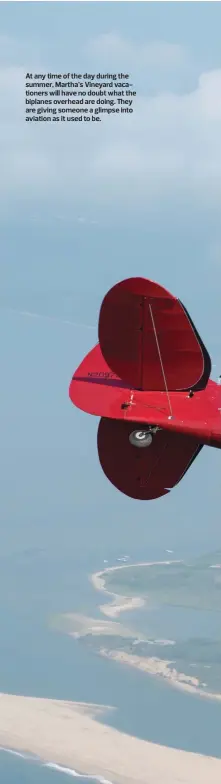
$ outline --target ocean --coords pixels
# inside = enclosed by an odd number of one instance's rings
[[[216,756],[220,755],[220,729],[221,708],[219,704],[180,692],[163,682],[114,662],[104,660],[85,647],[83,642],[61,634],[49,628],[50,618],[57,609],[67,602],[66,588],[62,598],[57,569],[58,552],[56,557],[27,556],[19,561],[18,557],[7,557],[7,568],[1,565],[0,585],[1,589],[1,643],[0,654],[1,690],[7,692],[60,699],[94,702],[112,706],[117,710],[104,714],[101,720],[122,730],[158,743]],[[74,558],[67,556],[65,566],[65,582],[69,584],[69,601],[66,609],[71,610],[71,599],[73,595],[73,610],[77,610],[78,600],[88,614],[95,616],[98,612],[97,604],[101,595],[95,593],[88,580],[88,574]],[[19,781],[35,783],[46,784],[59,771],[46,769],[37,763],[24,762],[21,758],[7,756],[2,752],[0,756],[0,767],[1,781],[15,783],[15,771],[19,769]],[[45,612],[45,592],[46,584],[51,587],[50,613]],[[8,584],[8,603],[4,598],[3,587]],[[25,586],[32,582],[32,593],[26,591]],[[124,622],[129,622],[129,614],[124,613]],[[38,593],[39,575],[41,576],[41,589]],[[20,591],[15,591],[19,584]]]
[[[56,773],[59,784],[67,784],[67,776],[73,778],[76,782],[91,784],[95,784],[96,780],[100,784],[105,784],[105,779],[101,777],[91,779],[89,776],[79,776],[75,770],[67,768],[65,769],[61,766],[50,763],[44,765],[38,760],[29,759],[29,756],[21,755],[15,752],[6,750],[0,748],[0,772],[2,784],[14,784],[15,781],[19,782],[21,781],[25,784],[56,784]]]

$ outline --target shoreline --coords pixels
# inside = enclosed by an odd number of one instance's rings
[[[130,597],[115,593],[106,589],[105,586],[105,579],[104,575],[110,572],[136,567],[145,566],[164,565],[170,565],[173,563],[182,563],[182,560],[163,560],[165,561],[144,562],[140,562],[133,564],[123,564],[106,568],[101,571],[92,574],[89,578],[95,590],[101,591],[112,598],[112,601],[106,604],[98,606],[101,612],[111,618],[118,617],[121,613],[126,611],[140,608],[146,606],[147,600],[142,597],[137,596],[135,597]]]
[[[160,678],[173,687],[180,690],[202,698],[220,702],[221,700],[221,693],[215,693],[203,690],[202,685],[198,679],[191,676],[186,676],[185,673],[179,673],[175,668],[171,671],[167,665],[173,663],[171,660],[158,659],[157,657],[141,657],[117,650],[109,650],[105,648],[100,648],[99,653],[102,657],[110,659],[139,670],[152,676]]]
[[[204,691],[200,683],[199,679],[180,673],[176,669],[170,670],[167,665],[173,663],[166,660],[155,657],[141,657],[116,650],[115,651],[102,648],[99,652],[101,656],[114,660],[128,666],[133,667],[143,672],[166,681],[169,685],[173,687],[204,699],[216,701],[221,701],[221,693],[216,692]],[[139,562],[135,564],[122,564],[119,566],[108,567],[91,575],[90,579],[95,589],[113,597],[111,602],[106,605],[100,605],[99,608],[102,613],[110,617],[115,617],[125,610],[130,610],[146,606],[147,601],[141,597],[129,597],[114,593],[105,588],[105,574],[112,571],[134,567],[160,565],[164,564],[169,565],[173,563],[183,563],[183,560],[169,560],[149,562]]]
[[[147,784],[147,774],[149,784],[164,784],[168,781],[172,784],[196,784],[196,780],[203,784],[208,784],[209,779],[215,784],[221,784],[221,759],[159,745],[128,735],[98,721],[96,715],[92,717],[93,709],[99,713],[105,707],[57,700],[4,694],[0,693],[0,747],[10,752],[16,751],[25,755],[30,754],[42,763],[50,767],[62,766],[77,776],[77,772],[81,775],[91,776],[109,784]]]

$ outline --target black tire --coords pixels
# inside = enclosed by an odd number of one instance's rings
[[[150,446],[152,442],[153,437],[149,430],[135,430],[130,433],[129,438],[130,443],[138,448],[146,448]]]

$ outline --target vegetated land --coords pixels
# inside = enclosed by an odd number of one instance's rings
[[[107,658],[116,660],[122,664],[129,665],[149,674],[164,678],[174,686],[194,691],[206,696],[213,696],[221,700],[221,641],[198,638],[194,638],[179,642],[168,640],[156,640],[146,637],[142,634],[126,628],[119,622],[105,621],[71,613],[53,619],[54,628],[68,634],[90,648],[92,652],[97,653]]]
[[[150,606],[170,605],[202,610],[214,610],[221,611],[221,552],[219,551],[212,555],[202,557],[191,563],[179,562],[173,562],[158,564],[121,567],[112,571],[106,570],[103,574],[105,589],[119,595],[132,596],[138,595],[147,599]]]
[[[218,623],[216,639],[190,635],[184,640],[153,639],[148,634],[148,628],[145,635],[124,626],[120,622],[95,619],[71,613],[59,618],[56,623],[57,628],[80,640],[95,652],[101,655],[167,680],[174,686],[221,700],[221,641],[220,626]],[[173,561],[112,567],[92,575],[92,581],[96,589],[114,597],[110,603],[100,607],[101,612],[113,615],[113,607],[120,611],[127,607],[126,600],[135,595],[145,600],[147,608],[165,605],[201,611],[221,611],[221,551],[202,557],[191,563],[180,561]],[[134,603],[130,602],[128,606],[132,609]]]
[[[105,633],[95,637],[92,633],[87,633],[84,637],[84,643],[90,647],[93,651],[122,662],[134,666],[143,671],[165,678],[174,685],[188,683],[193,686],[195,690],[202,689],[205,695],[212,693],[221,699],[221,641],[198,638],[189,639],[182,642],[145,640],[141,640],[137,637],[124,637],[108,634],[108,640]]]

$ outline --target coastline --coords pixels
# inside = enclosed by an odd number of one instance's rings
[[[143,566],[164,565],[169,565],[173,563],[182,563],[182,560],[163,560],[165,561],[145,562],[139,562],[135,564],[123,564],[106,568],[101,571],[92,574],[89,579],[96,590],[103,592],[108,596],[112,597],[112,601],[109,603],[100,605],[99,608],[101,612],[111,618],[118,617],[123,612],[143,607],[147,604],[147,600],[142,597],[130,597],[114,593],[105,588],[105,577],[104,575],[110,572],[131,568],[134,566],[138,567]]]
[[[0,694],[0,744],[2,748],[30,754],[40,759],[42,763],[51,766],[59,765],[79,773],[102,778],[111,784],[147,784],[147,773],[149,784],[164,784],[168,781],[172,784],[195,784],[197,780],[202,784],[208,784],[209,779],[215,784],[220,784],[221,776],[221,759],[169,748],[130,736],[104,724],[100,724],[96,716],[104,707],[64,701],[4,694]]]
[[[135,668],[143,672],[156,677],[161,678],[166,681],[175,688],[200,697],[206,699],[218,701],[221,702],[221,693],[205,692],[198,678],[185,675],[185,673],[179,673],[174,667],[171,671],[168,666],[168,665],[173,663],[172,660],[166,660],[153,657],[141,657],[121,651],[101,648],[98,653],[104,657]]]
[[[206,691],[202,688],[203,684],[200,683],[199,679],[178,672],[175,668],[169,669],[168,664],[174,664],[172,660],[168,661],[154,657],[143,657],[116,650],[109,650],[105,648],[101,648],[99,652],[101,656],[111,659],[128,666],[136,668],[145,673],[162,679],[175,688],[209,700],[221,701],[221,693]],[[183,563],[183,560],[163,560],[165,561],[143,562],[139,562],[135,564],[122,564],[119,566],[108,567],[91,575],[90,579],[95,589],[104,593],[112,597],[112,601],[106,605],[99,605],[100,611],[111,618],[120,615],[121,612],[141,607],[147,604],[147,601],[141,597],[129,597],[120,595],[110,591],[105,588],[105,574],[109,572],[134,567],[160,565],[162,564],[169,565],[173,563]]]

